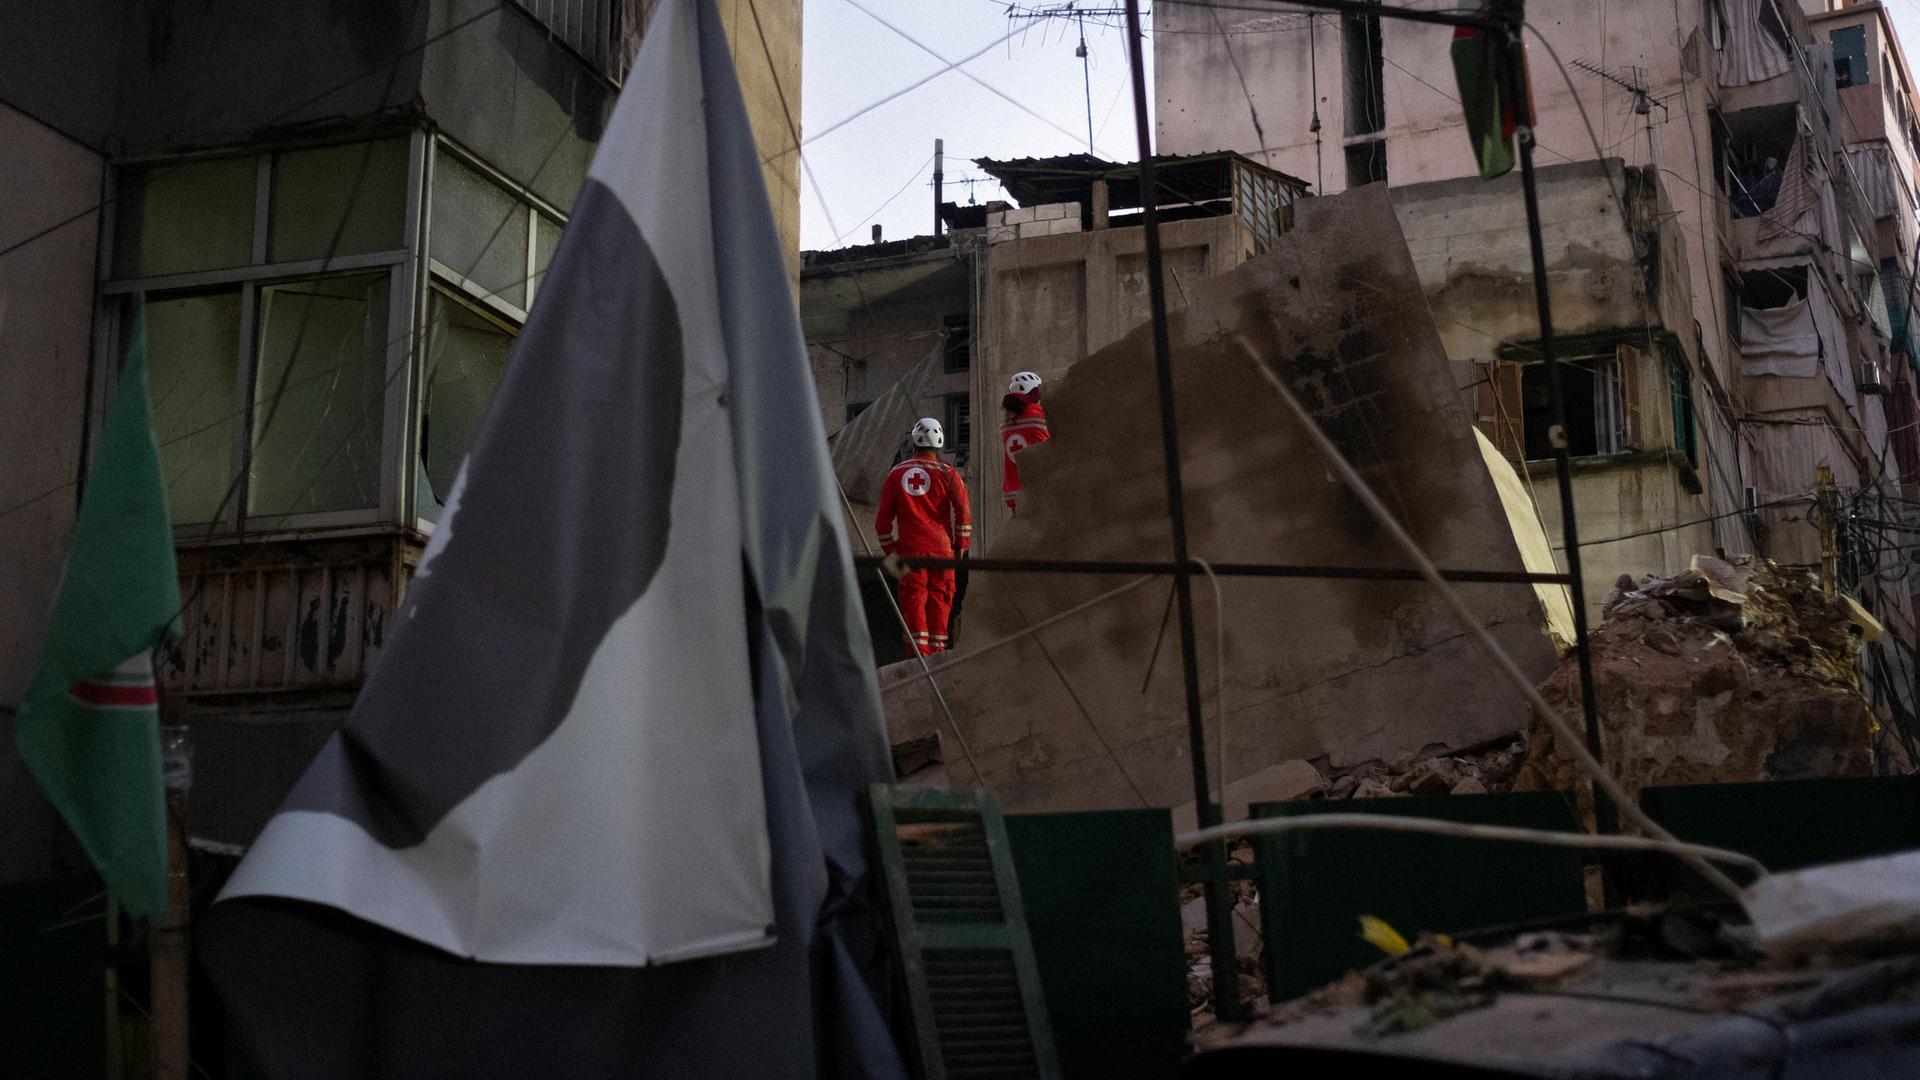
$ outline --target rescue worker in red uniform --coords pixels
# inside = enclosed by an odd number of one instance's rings
[[[960,472],[940,456],[945,434],[939,421],[924,417],[913,427],[910,438],[916,452],[893,467],[884,484],[874,525],[884,551],[894,555],[951,558],[969,549],[972,530],[969,497]],[[913,646],[922,656],[943,651],[948,647],[948,623],[954,597],[955,581],[954,570],[915,568],[898,581],[898,598]]]
[[[1021,491],[1021,482],[1016,456],[1031,445],[1047,441],[1050,437],[1045,411],[1040,403],[1040,389],[1042,381],[1036,373],[1024,371],[1013,375],[1003,402],[1004,421],[1002,431],[1004,453],[1003,494],[1009,510],[1016,510]]]

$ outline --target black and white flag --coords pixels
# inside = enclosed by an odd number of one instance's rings
[[[865,978],[876,958],[856,793],[891,776],[870,651],[799,326],[735,72],[712,0],[665,0],[655,14],[532,314],[359,702],[234,873],[208,923],[203,952],[243,1037],[273,1076],[893,1076],[901,1067]]]

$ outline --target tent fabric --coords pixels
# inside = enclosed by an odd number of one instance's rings
[[[1741,306],[1741,370],[1744,375],[1775,375],[1806,378],[1824,372],[1838,395],[1850,406],[1857,406],[1858,394],[1846,348],[1843,319],[1822,285],[1820,274],[1800,256],[1744,263],[1751,273],[1779,268],[1806,268],[1807,296],[1792,303],[1772,310]]]
[[[1492,479],[1527,572],[1541,574],[1559,573],[1551,542],[1536,508],[1530,489],[1511,463],[1485,434],[1475,426],[1474,430],[1483,461]],[[1558,648],[1566,650],[1576,641],[1569,586],[1535,583],[1534,589],[1546,621],[1546,629]]]
[[[922,392],[945,352],[944,339],[885,391],[831,437],[832,466],[836,479],[851,501],[870,504],[877,503],[884,480],[896,461],[896,454],[915,420],[920,416]]]
[[[1886,147],[1870,146],[1846,151],[1854,174],[1858,179],[1872,216],[1878,218],[1891,215],[1902,204]]]
[[[1742,373],[1746,375],[1774,375],[1809,378],[1819,373],[1823,344],[1813,317],[1812,305],[1804,298],[1778,308],[1764,309],[1741,306],[1741,334]]]
[[[891,773],[869,643],[818,412],[792,406],[814,396],[807,359],[733,63],[712,0],[666,0],[656,13],[527,326],[377,664],[341,732],[328,743],[243,862],[209,917],[202,951],[243,1036],[273,1076],[454,1076],[899,1077],[904,1072],[873,991],[878,950],[857,793]]]
[[[1726,21],[1725,39],[1719,51],[1718,80],[1721,86],[1742,86],[1765,81],[1787,73],[1792,67],[1791,59],[1775,38],[1761,26],[1761,12],[1770,0],[1724,0],[1723,8]]]

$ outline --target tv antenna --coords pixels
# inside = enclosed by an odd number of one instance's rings
[[[1583,59],[1575,59],[1573,66],[1612,83],[1631,94],[1634,99],[1634,111],[1637,115],[1650,116],[1652,107],[1659,106],[1664,114],[1668,111],[1666,104],[1653,96],[1646,84],[1644,69],[1636,66],[1627,68],[1624,74],[1611,71]]]
[[[1091,110],[1090,54],[1085,35],[1085,23],[1088,18],[1109,18],[1126,15],[1126,9],[1115,7],[1081,7],[1079,0],[1069,0],[1069,2],[1045,7],[1024,7],[1010,3],[1006,12],[1010,22],[1017,20],[1032,22],[1063,20],[1074,22],[1079,38],[1075,54],[1082,61],[1087,127],[1087,145],[1089,154],[1095,153],[1093,124]]]

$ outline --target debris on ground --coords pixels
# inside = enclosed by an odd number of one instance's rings
[[[1214,1023],[1213,971],[1203,885],[1195,883],[1181,886],[1180,897],[1188,971],[1189,1006],[1193,1030],[1200,1030]],[[1229,880],[1229,893],[1233,902],[1236,961],[1239,967],[1240,999],[1244,1006],[1263,1007],[1267,992],[1263,961],[1264,939],[1257,886],[1250,880]],[[1255,859],[1251,840],[1238,838],[1229,841],[1229,861],[1249,865]]]
[[[1405,1066],[1469,1068],[1504,1075],[1605,1076],[1786,1075],[1786,1059],[1821,1062],[1805,1075],[1847,1075],[1864,1047],[1877,1064],[1911,1065],[1920,1054],[1920,954],[1912,950],[1851,956],[1828,952],[1787,958],[1759,950],[1737,907],[1681,901],[1602,912],[1528,932],[1482,935],[1461,941],[1423,934],[1410,950],[1267,1010],[1248,1023],[1215,1026],[1193,1037],[1202,1061],[1213,1051],[1230,1051],[1241,1070],[1291,1075],[1300,1064],[1338,1053],[1358,1076]],[[1874,1075],[1908,1075],[1883,1068]]]
[[[1332,779],[1323,796],[1328,800],[1378,798],[1415,794],[1482,794],[1509,790],[1527,751],[1524,737],[1517,733],[1454,752],[1428,755],[1406,754],[1388,762],[1371,761],[1354,767]]]
[[[1755,558],[1732,562],[1696,555],[1689,570],[1669,577],[1622,578],[1602,607],[1603,622],[1591,632],[1592,671],[1603,731],[1603,759],[1630,792],[1647,786],[1869,774],[1871,770],[1871,712],[1855,680],[1859,643],[1853,609],[1843,596],[1827,596],[1812,575]],[[1573,759],[1556,747],[1552,729],[1536,716],[1515,790],[1580,790]],[[1570,657],[1541,685],[1542,696],[1564,716],[1578,720],[1581,710],[1577,664]]]

